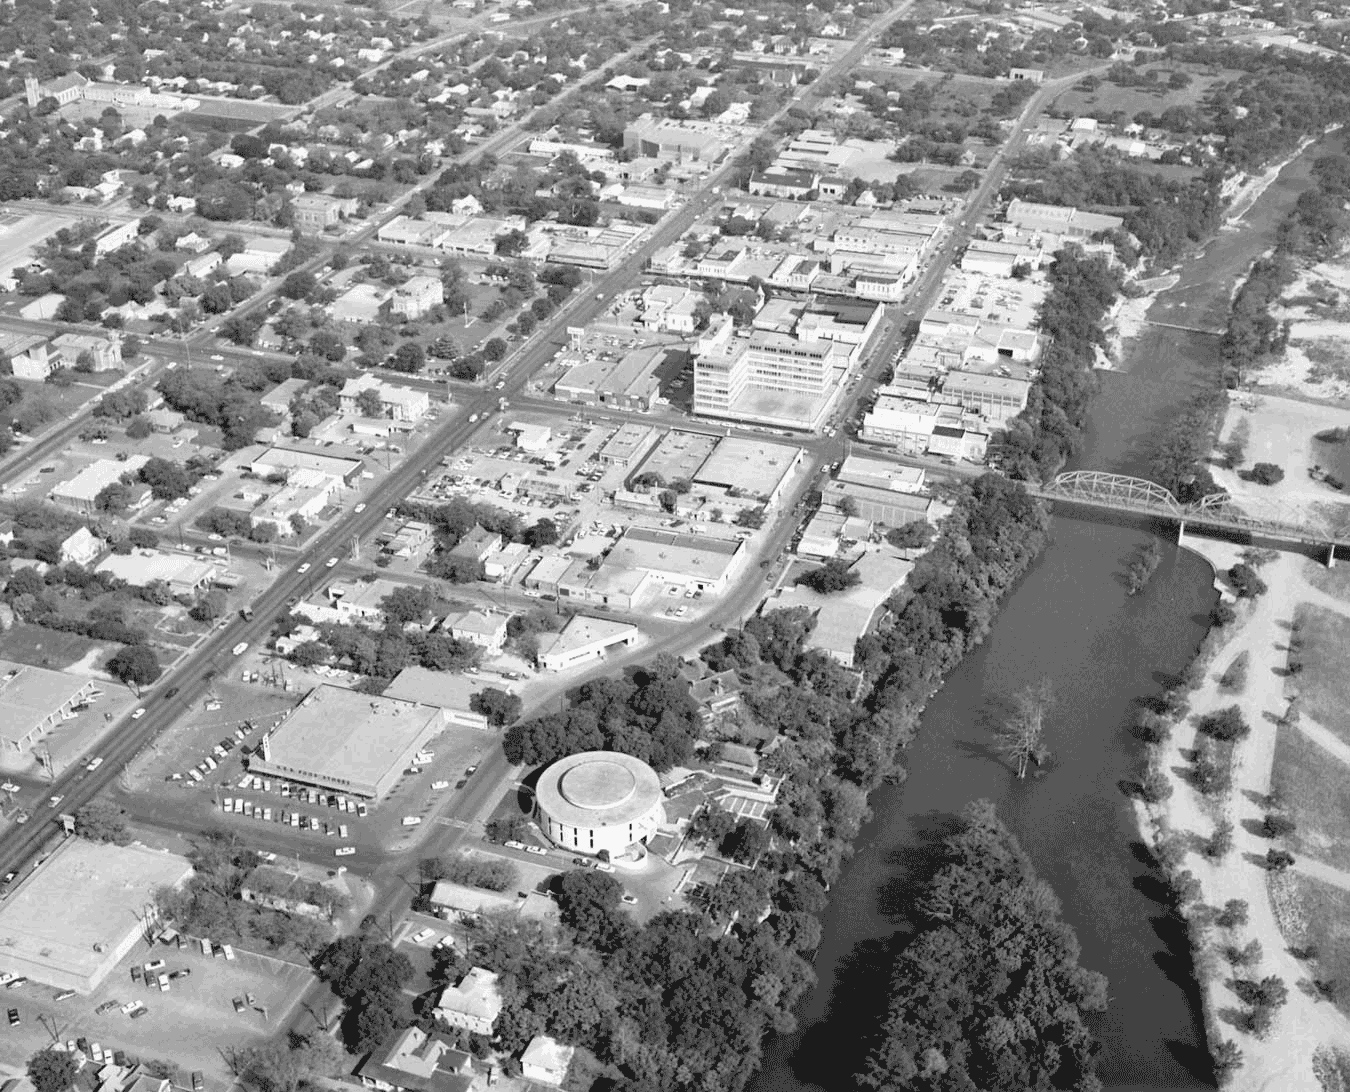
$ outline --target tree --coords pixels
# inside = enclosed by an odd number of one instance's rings
[[[890,530],[886,536],[889,544],[899,549],[921,549],[927,546],[931,539],[935,529],[925,520],[919,519]]]
[[[1256,598],[1265,593],[1268,587],[1260,578],[1253,567],[1245,563],[1238,563],[1230,568],[1228,575],[1236,593],[1239,598]]]
[[[396,370],[407,373],[417,373],[425,366],[426,354],[421,345],[414,341],[407,341],[399,347],[392,359],[391,364]]]
[[[132,840],[125,819],[125,811],[109,801],[96,799],[80,807],[75,813],[75,833],[80,837],[96,842],[126,845]]]
[[[563,873],[558,882],[557,897],[561,920],[574,934],[578,942],[602,952],[616,951],[632,927],[620,910],[623,887],[612,875],[590,869],[574,869]]]
[[[151,684],[159,678],[163,670],[153,649],[146,645],[126,645],[107,662],[107,669],[122,682],[135,686],[138,696],[142,687]]]
[[[1249,474],[1249,479],[1262,485],[1270,486],[1282,481],[1285,475],[1281,467],[1275,464],[1264,462],[1260,462],[1255,464]]]
[[[1054,702],[1050,679],[1043,679],[1038,683],[1026,687],[1013,698],[1014,714],[996,732],[998,751],[1015,764],[1017,777],[1024,780],[1030,763],[1040,766],[1049,757],[1043,741],[1045,715]]]
[[[546,517],[541,519],[525,530],[523,538],[525,544],[533,549],[555,544],[560,539],[557,524],[552,520]]]
[[[506,356],[507,350],[507,344],[500,338],[491,338],[483,347],[482,351],[484,356],[490,361],[495,363],[501,360]]]
[[[1286,850],[1272,848],[1267,851],[1265,859],[1265,865],[1268,871],[1275,872],[1284,872],[1296,862],[1294,856]]]
[[[30,1060],[28,1066],[28,1076],[38,1092],[66,1092],[74,1082],[78,1071],[78,1066],[72,1053],[62,1050],[47,1048],[34,1055]]]
[[[368,388],[360,391],[356,399],[358,411],[362,416],[370,418],[381,418],[385,416],[384,406],[378,390],[372,388]]]
[[[295,300],[306,299],[312,295],[317,287],[317,283],[313,274],[305,271],[296,271],[287,275],[278,290],[279,294],[289,299]]]
[[[226,610],[227,601],[225,593],[220,588],[213,588],[209,591],[200,595],[188,613],[196,621],[208,623],[220,618]]]
[[[438,598],[434,590],[428,586],[400,585],[381,600],[380,605],[387,628],[397,631],[405,630],[409,624],[425,622],[437,604]]]
[[[523,702],[519,696],[497,688],[489,687],[471,697],[470,706],[472,710],[486,716],[493,725],[500,727],[510,724],[518,719],[523,709]]]
[[[855,571],[850,563],[842,559],[830,558],[822,567],[811,572],[800,578],[799,583],[804,584],[820,594],[832,594],[859,585],[861,581],[861,575]]]
[[[754,530],[762,528],[765,522],[765,510],[762,506],[757,508],[745,508],[740,510],[735,517],[734,523],[739,526]]]

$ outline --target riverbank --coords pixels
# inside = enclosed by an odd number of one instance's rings
[[[1309,594],[1316,595],[1301,575],[1305,558],[1281,552],[1258,570],[1269,589],[1255,600],[1235,600],[1227,572],[1244,558],[1243,548],[1224,541],[1191,538],[1186,546],[1214,565],[1217,585],[1235,609],[1235,620],[1213,632],[1191,675],[1194,685],[1186,695],[1190,711],[1174,723],[1169,739],[1154,745],[1149,768],[1171,788],[1164,800],[1136,805],[1141,833],[1157,857],[1169,864],[1173,887],[1189,925],[1197,977],[1200,981],[1211,1053],[1222,1053],[1221,1044],[1230,1042],[1241,1055],[1241,1067],[1231,1071],[1230,1087],[1239,1092],[1279,1089],[1283,1092],[1325,1092],[1317,1071],[1327,1049],[1350,1050],[1350,1020],[1306,985],[1310,968],[1294,954],[1288,935],[1291,907],[1280,896],[1285,885],[1267,866],[1267,852],[1277,845],[1264,835],[1278,730],[1289,709],[1284,690],[1294,606]],[[1201,739],[1198,721],[1235,705],[1241,708],[1251,732],[1233,745],[1230,789],[1206,795],[1197,785],[1195,758]],[[1250,992],[1242,985],[1276,976],[1287,986],[1287,999],[1264,1036],[1248,1027]],[[1215,914],[1235,901],[1245,904],[1244,921],[1215,921]],[[1217,852],[1213,839],[1223,828],[1232,832],[1226,852]],[[1234,686],[1233,663],[1245,661],[1243,685]],[[1233,957],[1253,942],[1259,944],[1239,963]]]

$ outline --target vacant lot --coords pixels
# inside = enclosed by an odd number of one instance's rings
[[[0,657],[33,666],[60,670],[80,661],[90,652],[106,648],[111,652],[114,646],[106,646],[79,635],[59,632],[41,627],[19,623],[0,635]]]

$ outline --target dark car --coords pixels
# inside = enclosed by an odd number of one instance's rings
[[[191,976],[192,972],[191,968],[184,967],[173,971],[168,974],[169,979],[174,980]]]
[[[202,1071],[194,1071],[191,1075],[191,1081],[194,1092],[202,1092],[204,1085],[204,1075]]]
[[[15,1027],[20,1025],[21,1021],[19,1010],[16,1008],[10,1008],[8,1011],[8,1019],[10,1027]]]
[[[164,697],[165,700],[169,700],[175,697],[180,691],[180,687],[172,687],[165,692]]]

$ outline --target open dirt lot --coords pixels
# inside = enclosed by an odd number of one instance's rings
[[[1328,764],[1326,752],[1295,727],[1281,725],[1278,729],[1271,784],[1287,804],[1290,816],[1297,824],[1297,829],[1291,837],[1291,850],[1295,855],[1313,857],[1341,870],[1350,871],[1350,781],[1339,767]]]
[[[233,1083],[226,1060],[229,1051],[248,1046],[275,1032],[313,979],[309,969],[236,950],[235,961],[204,956],[196,944],[180,949],[157,944],[140,943],[93,995],[56,1002],[52,988],[32,984],[4,995],[5,1004],[19,1008],[23,1022],[18,1029],[8,1029],[0,1048],[0,1059],[18,1065],[51,1041],[47,1023],[62,1040],[84,1036],[110,1049],[123,1049],[142,1058],[168,1058],[187,1070],[203,1070],[218,1089]],[[162,957],[168,970],[191,968],[191,976],[173,981],[169,993],[150,990],[130,977],[130,967]],[[150,1013],[134,1021],[115,1008],[100,1015],[95,1010],[101,1004],[115,998],[120,1004],[141,999]],[[231,998],[251,994],[268,1015],[247,1007],[242,1014],[235,1013]]]
[[[1223,425],[1221,441],[1232,438],[1236,430],[1245,428],[1249,434],[1241,467],[1233,471],[1216,465],[1211,469],[1215,480],[1249,514],[1297,522],[1319,523],[1332,530],[1350,526],[1350,495],[1312,477],[1312,470],[1323,458],[1314,439],[1317,433],[1330,429],[1350,427],[1350,409],[1273,395],[1233,395]],[[1259,462],[1271,462],[1285,471],[1283,480],[1270,487],[1243,479],[1242,471]]]

